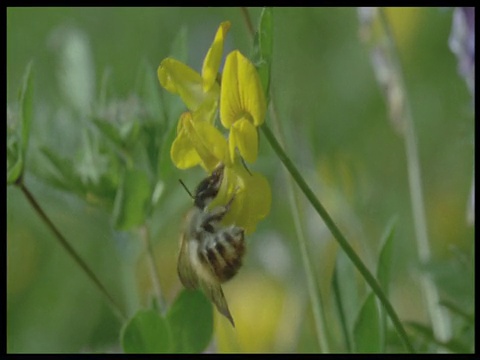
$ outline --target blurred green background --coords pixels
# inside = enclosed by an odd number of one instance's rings
[[[432,263],[420,265],[417,259],[403,139],[397,135],[389,121],[387,108],[371,68],[368,50],[360,41],[356,8],[274,8],[274,48],[271,88],[278,115],[286,132],[287,152],[368,266],[374,270],[382,235],[390,219],[397,218],[394,273],[391,286],[391,299],[402,320],[428,321],[417,281],[419,270],[433,271],[442,297],[473,311],[473,255],[474,226],[467,223],[467,204],[473,179],[474,120],[472,102],[463,79],[457,74],[457,60],[448,47],[452,9],[427,8],[389,9],[388,13],[397,39],[416,127],[432,259]],[[161,60],[169,55],[173,40],[183,29],[187,31],[188,64],[198,71],[220,21],[231,20],[232,26],[227,38],[225,54],[236,47],[249,56],[253,47],[240,8],[100,8],[7,8],[7,106],[15,103],[26,65],[34,59],[35,81],[35,104],[25,182],[56,225],[130,313],[148,305],[151,285],[142,243],[132,232],[114,232],[109,215],[71,194],[54,188],[42,180],[45,162],[37,149],[45,145],[63,154],[72,154],[80,139],[67,109],[69,80],[73,89],[84,84],[76,73],[75,60],[65,61],[66,42],[75,38],[84,50],[94,80],[90,100],[99,97],[102,80],[108,75],[112,92],[117,99],[129,99],[143,62],[156,69]],[[121,325],[92,284],[59,245],[17,188],[7,187],[7,352],[119,352],[118,336]],[[248,351],[303,352],[316,351],[313,322],[289,204],[285,196],[285,174],[279,160],[261,136],[259,161],[252,168],[268,176],[273,192],[272,211],[248,239],[248,254],[240,274],[224,287],[237,326],[234,331],[216,314],[215,350],[224,351]],[[192,188],[203,176],[201,172],[173,171],[172,181],[166,183],[166,197],[154,214],[151,230],[163,293],[170,302],[181,288],[176,273],[177,241],[183,215],[191,201],[175,180],[181,178]],[[337,248],[331,235],[306,201],[302,201],[301,215],[322,294],[326,299],[327,318],[338,333],[330,292],[331,274]],[[346,312],[353,321],[365,292],[365,284],[356,295],[348,296]],[[262,9],[254,8],[249,10],[255,24]],[[466,257],[467,267],[457,260]]]

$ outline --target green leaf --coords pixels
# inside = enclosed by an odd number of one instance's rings
[[[78,176],[75,172],[72,161],[68,159],[60,157],[48,148],[44,147],[40,149],[43,154],[49,161],[53,168],[53,170],[50,177],[47,177],[47,179],[50,183],[56,187],[67,191],[71,191],[76,193],[80,195],[84,195],[85,191],[84,187]]]
[[[254,43],[254,53],[253,60],[257,68],[262,84],[264,90],[268,99],[270,79],[271,64],[273,51],[273,9],[269,7],[264,7],[260,16],[259,24],[257,33],[255,34]]]
[[[114,222],[116,230],[127,230],[133,227],[141,225],[145,220],[147,212],[147,208],[151,194],[151,186],[147,175],[144,171],[135,169],[125,170],[124,175],[116,195],[113,213]]]
[[[33,80],[32,61],[27,66],[23,81],[22,87],[19,95],[20,111],[21,135],[21,145],[23,157],[25,157],[27,152],[29,138],[32,118],[33,116]]]
[[[377,278],[381,287],[386,295],[388,296],[388,289],[390,282],[391,268],[394,258],[394,243],[395,233],[396,219],[393,219],[387,226],[386,230],[382,238],[382,247],[380,252],[379,261],[377,268]]]
[[[118,130],[116,126],[112,123],[102,119],[94,118],[92,121],[104,136],[110,140],[116,145],[119,147],[122,147],[123,143],[122,139]]]
[[[21,156],[17,156],[16,160],[12,166],[10,166],[10,161],[7,165],[7,185],[9,185],[15,183],[21,175],[23,167],[23,161]]]
[[[339,316],[339,320],[343,336],[345,341],[346,351],[350,353],[352,351],[350,338],[350,334],[348,330],[348,325],[346,319],[345,313],[344,306],[342,302],[342,295],[339,284],[340,284],[339,267],[339,258],[337,255],[336,262],[334,272],[332,278],[332,284],[334,299]]]
[[[356,352],[363,353],[378,353],[381,351],[382,341],[380,330],[380,324],[379,311],[374,294],[370,293],[361,308],[355,322],[353,331],[355,347]]]
[[[213,308],[210,302],[200,290],[193,291],[191,290],[183,290],[179,295],[171,307],[166,317],[171,329],[174,343],[174,352],[189,353],[200,353],[207,347],[211,339],[213,331]]]
[[[9,129],[7,126],[7,185],[15,183],[21,175],[23,167],[23,160],[19,143],[19,137],[17,132],[13,131],[8,131]]]
[[[266,60],[271,60],[273,51],[273,8],[269,7],[264,7],[260,16],[259,33],[259,43],[260,47],[261,57]]]
[[[171,335],[167,323],[164,318],[159,315],[155,310],[139,310],[125,325],[122,330],[121,337],[122,346],[125,353],[164,353],[171,352]]]
[[[381,287],[383,290],[385,295],[388,296],[390,281],[391,269],[394,257],[394,242],[395,234],[396,218],[395,218],[389,222],[383,235],[381,242],[382,246],[380,251],[379,260],[377,268],[377,278]],[[380,316],[381,320],[380,325],[380,334],[382,334],[381,349],[382,353],[384,351],[386,338],[384,335],[387,328],[387,319],[383,305],[380,309]]]
[[[32,61],[27,66],[23,79],[22,85],[18,94],[19,108],[19,130],[16,128],[8,133],[7,138],[7,185],[15,183],[22,175],[24,169],[25,159],[28,147],[31,125],[33,114],[33,80]]]

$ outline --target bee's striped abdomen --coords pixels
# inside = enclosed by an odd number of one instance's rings
[[[210,269],[213,276],[222,283],[230,279],[236,274],[242,263],[242,258],[245,252],[244,237],[243,229],[232,226],[204,239],[203,244],[198,249],[198,254],[200,261]]]

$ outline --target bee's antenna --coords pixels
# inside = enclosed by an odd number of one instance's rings
[[[184,183],[180,178],[179,181],[180,183],[192,199],[196,199],[195,198]]]

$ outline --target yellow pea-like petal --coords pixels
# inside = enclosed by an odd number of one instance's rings
[[[235,122],[230,130],[230,135],[233,145],[238,148],[240,154],[247,162],[252,163],[256,161],[258,152],[258,136],[257,131],[254,125],[247,119],[244,118]],[[232,160],[234,157],[234,153],[231,152],[235,150],[231,145],[230,149]]]
[[[163,60],[158,68],[157,73],[160,83],[167,91],[179,95],[189,110],[194,111],[204,102],[207,95],[204,93],[202,88],[203,80],[199,73],[189,67],[181,62],[172,58],[167,58]]]
[[[202,72],[203,84],[203,88],[204,92],[209,91],[216,80],[217,74],[218,73],[222,57],[224,41],[231,24],[230,24],[229,20],[221,23],[217,31],[216,35],[212,44],[208,51],[203,63]]]
[[[170,154],[172,161],[177,168],[182,169],[187,169],[195,166],[203,162],[198,153],[189,139],[185,132],[182,132],[178,134],[175,140],[174,140],[170,149]]]
[[[177,167],[183,169],[191,167],[199,164],[210,172],[221,162],[228,165],[230,162],[228,158],[228,147],[227,142],[219,130],[209,123],[203,120],[198,118],[190,112],[184,112],[180,118],[177,127],[177,137],[172,144],[171,151],[171,156],[172,160]]]
[[[253,233],[255,230],[257,223],[269,213],[271,205],[271,193],[269,183],[263,175],[254,172],[250,174],[247,170],[243,168],[237,168],[237,174],[243,185],[244,197],[241,211],[236,216],[238,217],[234,220],[243,227],[247,235]]]
[[[260,173],[253,173],[250,179],[248,186],[249,190],[249,205],[250,211],[255,211],[257,221],[267,216],[270,211],[272,198],[271,191],[268,180]]]
[[[228,147],[227,142],[219,130],[209,123],[204,121],[194,123],[192,135],[192,141],[204,163],[209,171],[211,171],[217,166],[219,162],[228,163]]]
[[[209,204],[209,208],[213,208],[220,205],[224,205],[234,197],[230,209],[222,221],[223,225],[229,225],[234,224],[243,228],[247,235],[254,232],[257,224],[260,220],[267,216],[271,207],[271,192],[269,184],[267,180],[263,175],[256,173],[251,174],[245,169],[243,165],[237,162],[230,167],[225,167],[223,180],[216,198]]]
[[[259,76],[256,69],[252,63],[237,50],[230,52],[226,59],[222,79],[220,110],[220,114],[222,125],[229,129],[237,120],[243,117],[247,117],[256,127],[263,123],[266,112],[266,102],[265,97]]]

